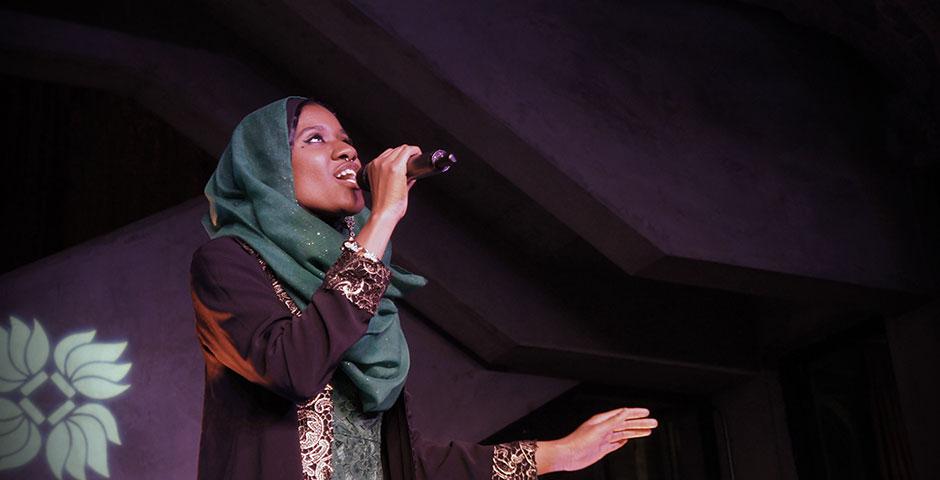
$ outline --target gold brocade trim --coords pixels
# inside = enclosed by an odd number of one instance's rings
[[[305,404],[299,405],[297,410],[300,445],[301,466],[304,480],[329,480],[333,474],[331,445],[333,440],[333,425],[332,386],[328,383],[316,397]]]
[[[493,453],[493,461],[492,480],[537,480],[537,467],[535,457],[537,446],[536,441],[521,441],[495,445]]]
[[[344,247],[340,257],[327,272],[323,284],[324,288],[338,291],[357,307],[374,315],[391,277],[391,272],[383,263],[368,258]]]
[[[319,394],[304,404],[297,405],[298,430],[301,465],[304,480],[329,480],[333,474],[331,448],[333,440],[333,412],[332,397],[333,387],[327,383]],[[256,258],[271,283],[277,298],[284,303],[294,317],[300,317],[302,312],[280,283],[268,265],[257,252],[241,239],[236,238],[243,249]]]

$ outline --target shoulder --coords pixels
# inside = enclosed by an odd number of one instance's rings
[[[224,236],[211,239],[197,248],[193,255],[193,262],[200,261],[228,260],[235,259],[242,260],[250,257],[240,244],[236,237],[230,236]]]
[[[191,269],[217,267],[231,264],[238,265],[254,265],[257,269],[257,263],[254,257],[244,250],[236,237],[230,236],[225,236],[212,239],[197,248],[192,257]]]
[[[256,258],[245,250],[235,237],[226,236],[213,239],[200,246],[193,255],[190,271],[190,285],[193,293],[202,303],[210,308],[233,313],[239,311],[269,310],[272,303],[278,303],[269,279]]]
[[[193,278],[197,279],[209,277],[218,278],[234,278],[247,276],[264,278],[263,272],[256,258],[244,250],[236,237],[228,236],[213,238],[200,246],[193,254],[190,271]]]

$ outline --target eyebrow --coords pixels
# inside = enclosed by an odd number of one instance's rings
[[[308,131],[310,130],[314,130],[323,132],[329,129],[323,125],[314,125],[312,126],[306,127],[298,132],[295,138],[300,137]],[[340,129],[337,133],[342,137],[349,139],[350,137],[344,129]]]

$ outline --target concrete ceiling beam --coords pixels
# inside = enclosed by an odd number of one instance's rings
[[[99,28],[8,11],[0,11],[0,68],[5,73],[31,77],[39,80],[107,90],[134,99],[191,139],[213,157],[221,154],[235,126],[245,114],[280,96],[277,89],[235,60],[205,51],[182,47]]]

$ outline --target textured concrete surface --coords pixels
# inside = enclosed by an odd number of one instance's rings
[[[414,47],[441,76],[503,121],[587,191],[668,255],[868,285],[902,289],[916,286],[921,279],[909,253],[913,238],[905,219],[904,178],[893,177],[876,146],[863,140],[878,127],[867,120],[878,106],[873,86],[862,81],[864,66],[846,60],[839,47],[774,16],[757,11],[691,2],[589,3],[574,9],[550,2],[507,5],[499,2],[445,5],[419,1],[389,3],[354,0],[354,4],[391,33]]]

